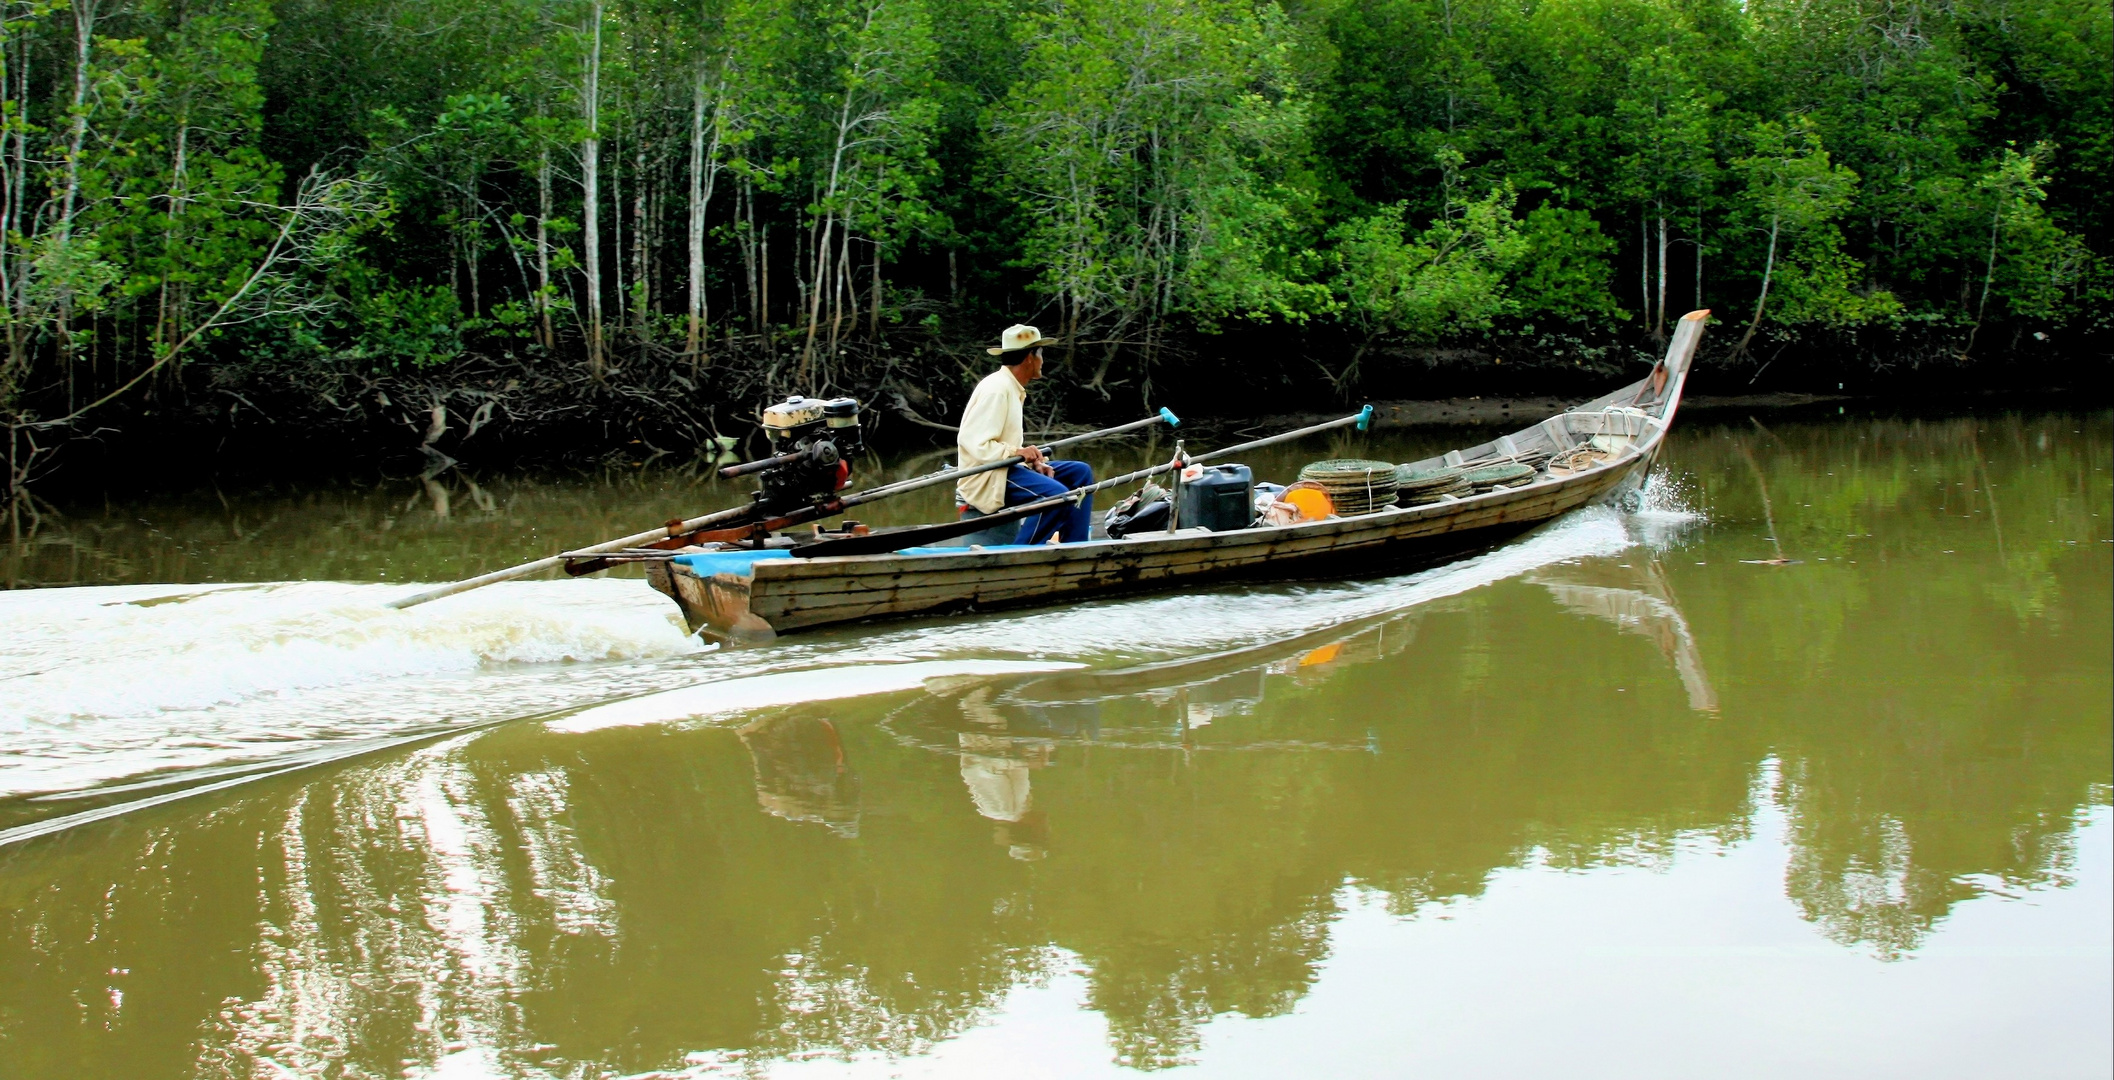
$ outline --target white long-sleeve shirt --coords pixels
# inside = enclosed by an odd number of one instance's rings
[[[978,383],[964,409],[958,433],[958,467],[965,469],[992,463],[1018,454],[1024,444],[1023,419],[1025,388],[1009,367],[1001,367]],[[957,486],[962,498],[981,512],[992,513],[1004,507],[1007,470],[995,470],[959,479]]]

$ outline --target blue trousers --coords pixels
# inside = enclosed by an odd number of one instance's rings
[[[1014,465],[1007,472],[1005,505],[1011,506],[1051,497],[1093,482],[1092,468],[1083,462],[1070,460],[1051,460],[1049,464],[1056,476],[1047,477],[1024,465]],[[1023,520],[1014,541],[1019,544],[1043,544],[1054,534],[1060,535],[1060,542],[1080,542],[1089,539],[1093,501],[1089,494],[1075,505],[1059,506]]]

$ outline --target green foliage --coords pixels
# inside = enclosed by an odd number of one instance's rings
[[[1524,250],[1511,291],[1517,313],[1529,317],[1547,316],[1580,322],[1601,319],[1625,319],[1630,316],[1617,306],[1610,288],[1613,269],[1609,261],[1617,246],[1586,211],[1543,205],[1528,214],[1522,224],[1520,237]]]
[[[340,360],[365,368],[384,369],[402,366],[425,368],[443,364],[459,356],[462,350],[461,332],[463,315],[455,295],[444,286],[387,287],[353,296],[349,306],[351,343],[338,354]]]
[[[2087,253],[2081,241],[2057,228],[2042,208],[2047,195],[2037,165],[2049,153],[2045,144],[2024,155],[2008,145],[1976,182],[1977,201],[1985,207],[1990,225],[1990,245],[1982,298],[1977,310],[1977,322],[1986,315],[1988,301],[1995,299],[2016,316],[2042,320],[2058,316],[2069,289],[2081,278]]]
[[[1526,251],[1527,241],[1511,212],[1516,198],[1509,186],[1501,185],[1454,217],[1438,219],[1412,238],[1407,231],[1407,207],[1400,204],[1343,225],[1333,234],[1339,267],[1334,284],[1346,317],[1370,338],[1391,333],[1413,342],[1430,342],[1444,335],[1488,329],[1496,316],[1512,313],[1516,306],[1507,293],[1506,276]]]
[[[755,358],[748,376],[806,392],[858,374],[835,366],[848,338],[882,351],[896,329],[922,340],[1028,318],[1057,328],[1090,386],[1147,385],[1166,348],[1245,325],[1292,327],[1316,354],[1479,335],[1507,320],[1562,320],[1601,344],[1662,332],[1679,304],[1741,312],[1748,341],[1763,328],[1931,326],[1966,343],[2108,328],[2108,187],[2114,184],[2114,15],[2091,0],[1900,7],[1885,0],[1301,0],[775,0],[353,3],[349,0],[103,0],[92,7],[27,2],[0,12],[0,408],[15,424],[127,387],[165,364],[226,363],[277,333],[363,364],[426,368],[467,352],[516,350],[601,370],[587,335],[601,332],[603,353],[704,359],[707,342],[726,341]],[[314,168],[379,186],[386,228],[365,194],[291,210]]]
[[[1619,145],[1625,152],[1617,163],[1624,194],[1656,209],[1671,207],[1693,208],[1709,188],[1716,171],[1713,155],[1710,107],[1683,59],[1672,49],[1662,46],[1631,61],[1623,94],[1615,102],[1612,119]]]
[[[1813,124],[1799,121],[1788,126],[1764,121],[1751,132],[1752,153],[1733,162],[1733,168],[1744,180],[1748,218],[1756,228],[1797,232],[1828,227],[1850,207],[1860,178],[1854,171],[1832,162]]]
[[[1739,344],[1744,349],[1768,307],[1774,285],[1777,320],[1787,325],[1814,324],[1839,327],[1892,316],[1900,309],[1890,292],[1859,289],[1863,264],[1846,254],[1836,221],[1851,205],[1860,180],[1856,173],[1831,161],[1813,123],[1801,120],[1787,126],[1765,121],[1751,132],[1752,153],[1732,164],[1745,183],[1744,219],[1767,238],[1761,291],[1750,326]]]
[[[55,309],[64,306],[83,312],[94,312],[104,307],[109,290],[123,277],[123,268],[103,257],[100,244],[95,238],[58,234],[47,234],[38,239],[30,263],[33,275],[24,290],[26,299],[36,305]]]
[[[1117,337],[1132,323],[1183,313],[1209,321],[1227,317],[1301,321],[1325,307],[1327,294],[1311,278],[1319,259],[1311,249],[1312,181],[1304,166],[1306,101],[1294,75],[1292,26],[1277,6],[1205,0],[1165,4],[1140,0],[1088,0],[1035,16],[1021,78],[993,113],[997,160],[1026,228],[1016,250],[1023,264],[1036,268],[1035,286],[1066,311],[1067,333]]]
[[[1797,236],[1790,253],[1776,268],[1771,297],[1773,320],[1785,325],[1815,325],[1836,328],[1886,321],[1899,313],[1901,306],[1889,291],[1864,288],[1864,264],[1842,251],[1843,239],[1839,231],[1831,227],[1804,231]]]

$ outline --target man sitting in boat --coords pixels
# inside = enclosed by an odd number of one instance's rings
[[[1024,460],[1003,471],[994,470],[959,479],[957,488],[963,500],[981,513],[992,513],[1004,508],[1061,494],[1094,481],[1091,468],[1081,461],[1044,459],[1038,447],[1025,443],[1023,412],[1027,384],[1042,376],[1042,347],[1056,342],[1031,325],[1013,325],[1003,333],[999,347],[987,349],[1003,365],[978,383],[965,407],[958,434],[958,467],[966,469],[1018,455]],[[1043,544],[1056,534],[1060,543],[1088,540],[1093,500],[1088,496],[1078,501],[1023,520],[1014,542],[1021,544]]]

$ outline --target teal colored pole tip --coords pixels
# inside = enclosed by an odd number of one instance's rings
[[[1364,406],[1358,416],[1356,427],[1360,432],[1369,430],[1374,411],[1373,407],[1369,404]]]
[[[1179,419],[1169,408],[1163,407],[1158,410],[1158,415],[1169,427],[1178,427],[1180,423]]]

